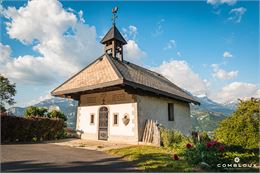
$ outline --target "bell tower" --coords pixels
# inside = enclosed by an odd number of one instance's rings
[[[112,26],[110,29],[101,41],[102,44],[104,44],[104,51],[109,55],[114,58],[119,59],[117,60],[123,61],[123,45],[127,44],[126,40],[123,37],[119,31],[116,26],[116,22],[115,22],[117,17],[116,15],[118,11],[118,7],[116,7],[112,9],[113,16],[112,19]]]

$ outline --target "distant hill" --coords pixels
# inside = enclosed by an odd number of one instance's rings
[[[16,107],[12,107],[8,109],[7,110],[7,111],[16,116],[23,117],[24,115],[24,111],[25,113],[26,108]]]
[[[211,131],[215,129],[217,126],[218,122],[222,120],[228,116],[234,111],[236,106],[234,103],[230,104],[220,104],[215,102],[211,100],[205,96],[201,97],[196,97],[196,99],[202,104],[199,106],[195,105],[191,105],[191,113],[193,128],[193,130],[207,131]],[[68,127],[73,128],[77,127],[76,126],[76,113],[77,101],[60,98],[53,98],[38,102],[40,103],[33,105],[36,106],[50,108],[54,107],[59,109],[63,112],[64,112],[68,119]],[[14,107],[8,109],[8,111],[18,116],[23,116],[26,108]]]
[[[198,97],[194,97],[202,104],[200,106],[196,106],[194,107],[195,109],[206,110],[213,112],[220,112],[225,114],[228,115],[233,112],[236,108],[235,102],[231,102],[234,104],[227,103],[225,104],[221,104],[213,101],[206,96],[202,96]]]
[[[193,128],[193,130],[200,131],[213,131],[217,126],[220,121],[224,119],[228,116],[232,114],[236,108],[237,105],[234,101],[233,104],[223,104],[217,103],[211,100],[206,96],[201,96],[203,97],[196,97],[196,98],[201,104],[200,106],[194,105],[191,106],[191,113]]]
[[[76,126],[76,115],[77,101],[60,98],[52,98],[39,102],[38,104],[32,105],[34,106],[45,107],[49,109],[54,107],[58,109],[63,112],[66,115],[67,119],[67,126],[70,128],[75,128]],[[8,109],[8,111],[17,116],[23,116],[26,109],[26,106],[25,108],[17,107],[12,107]]]
[[[48,99],[40,102],[40,103],[34,105],[34,106],[50,108],[55,107],[57,108],[66,115],[67,119],[67,126],[74,129],[76,128],[76,114],[77,106],[78,102],[73,100],[60,98],[56,97],[54,98]]]

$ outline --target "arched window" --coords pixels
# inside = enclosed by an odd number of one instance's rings
[[[99,134],[98,138],[101,140],[107,140],[108,136],[108,108],[106,107],[101,107],[99,110],[99,131],[98,136]]]

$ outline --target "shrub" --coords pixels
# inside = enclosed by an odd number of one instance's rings
[[[54,118],[58,118],[64,120],[64,127],[66,127],[66,123],[65,123],[67,120],[67,118],[64,113],[60,112],[59,110],[55,110],[55,109],[48,112],[48,109],[43,107],[39,107],[31,106],[27,108],[25,112],[25,116],[26,118],[33,117],[43,117]]]
[[[57,139],[62,139],[67,137],[68,136],[67,131],[63,128],[62,130],[57,133],[56,138]]]
[[[65,121],[67,121],[67,119],[65,115],[63,115],[65,114],[57,110],[52,110],[52,111],[47,113],[47,116],[50,118],[60,118],[64,120]]]
[[[185,148],[187,143],[191,143],[193,141],[190,138],[182,134],[180,131],[167,129],[165,128],[160,128],[161,136],[161,140],[164,147],[173,147],[177,149],[181,149]]]
[[[198,133],[199,137],[199,142],[202,143],[206,143],[210,141],[211,140],[207,133],[208,132],[200,132]]]
[[[212,167],[216,169],[217,168],[217,164],[220,164],[225,162],[224,155],[225,146],[216,141],[210,141],[205,144],[206,143],[198,143],[193,147],[187,148],[182,154],[182,155],[186,161],[190,164],[197,165],[201,163],[206,163]]]
[[[48,140],[57,139],[63,137],[64,137],[64,121],[61,119],[52,119],[44,117],[34,117],[32,116],[28,118],[9,116],[1,116],[1,141],[5,143],[6,142],[26,142]]]
[[[203,155],[204,155],[205,148],[204,145],[199,143],[198,145],[197,143],[195,147],[184,150],[184,153],[183,151],[182,155],[186,161],[190,164],[194,164],[194,165],[198,164],[203,161],[202,156]]]
[[[196,144],[197,143],[199,138],[198,137],[198,132],[196,131],[192,131],[192,134],[191,134],[193,142]]]
[[[195,144],[199,142],[200,143],[205,143],[210,141],[210,137],[208,136],[207,132],[199,132],[193,131],[192,134],[192,139]]]
[[[162,144],[164,147],[168,147],[172,144],[173,138],[173,131],[165,128],[161,128],[160,131]]]
[[[225,152],[224,157],[226,159],[230,161],[230,163],[232,163],[234,159],[234,158],[239,157],[241,163],[255,163],[255,164],[259,163],[259,155],[258,153],[250,152],[242,152],[244,153],[239,152],[235,152],[227,151],[229,152]]]
[[[34,116],[38,116],[42,117],[46,116],[48,109],[46,108],[37,107],[33,106],[31,106],[27,108],[24,114],[26,118],[27,117]]]
[[[4,107],[0,105],[0,115],[4,114],[5,112],[6,114],[6,110],[5,107]]]
[[[260,125],[259,115],[260,99],[256,99],[252,98],[251,100],[245,101],[240,101],[240,102],[236,111],[229,117],[220,122],[219,127],[215,130],[214,135],[215,138],[220,141],[228,145],[234,145],[249,149],[255,148],[259,148],[259,123]]]
[[[179,131],[173,130],[172,133],[172,145],[175,144],[180,144],[185,138],[185,136]]]

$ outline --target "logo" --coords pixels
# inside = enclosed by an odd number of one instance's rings
[[[239,157],[235,157],[237,158],[234,158],[234,162],[236,162],[236,163],[240,162],[240,158]]]
[[[217,167],[228,168],[243,168],[256,167],[256,164],[251,164],[253,163],[249,164],[244,163],[240,164],[239,161],[240,163],[240,159],[239,157],[235,157],[234,160],[235,163],[231,164],[233,163],[229,163],[217,164]]]

